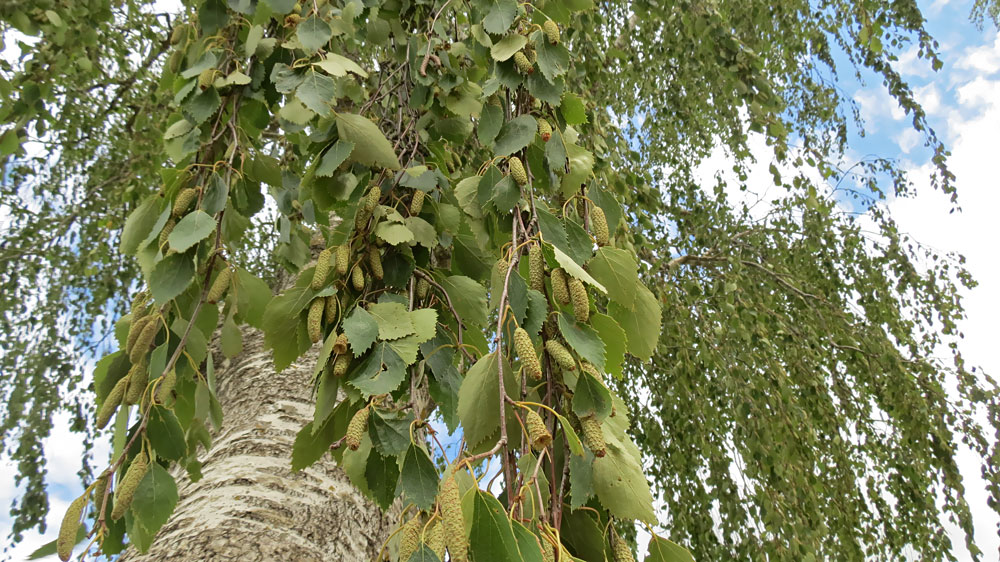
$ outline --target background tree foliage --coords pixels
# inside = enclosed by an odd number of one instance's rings
[[[139,309],[129,299],[147,284],[166,324],[148,361],[154,376],[177,368],[176,396],[143,413],[131,430],[123,413],[115,421],[116,469],[133,462],[142,428],[159,458],[180,462],[197,475],[197,442],[213,421],[206,343],[219,326],[224,352],[238,353],[233,327],[242,322],[263,328],[281,368],[309,347],[308,303],[335,294],[354,358],[346,385],[333,375],[337,330],[327,324],[318,375],[316,430],[305,428],[295,467],[316,461],[374,395],[361,461],[339,448],[335,454],[358,484],[382,504],[391,498],[402,466],[402,491],[420,509],[433,507],[438,473],[421,447],[390,436],[429,414],[396,407],[423,384],[450,428],[461,423],[471,454],[492,449],[501,424],[469,409],[489,389],[471,384],[514,374],[493,343],[517,368],[524,356],[509,352],[510,315],[537,335],[551,283],[535,294],[526,264],[497,274],[496,262],[515,258],[540,231],[547,265],[591,282],[594,311],[587,324],[570,305],[544,330],[546,340],[558,333],[579,358],[604,363],[605,379],[623,397],[613,418],[601,382],[583,388],[544,357],[549,393],[515,395],[569,412],[598,414],[617,436],[626,406],[655,491],[665,504],[656,521],[699,559],[898,559],[909,548],[930,561],[955,558],[941,521],[956,518],[971,543],[972,525],[954,455],[960,441],[979,453],[993,499],[1000,494],[991,438],[997,427],[996,389],[965,366],[958,349],[959,285],[971,283],[959,256],[939,255],[899,232],[879,200],[911,194],[908,180],[890,159],[841,168],[856,110],[836,86],[841,75],[871,69],[906,110],[935,153],[935,186],[956,196],[943,148],[891,61],[910,43],[936,68],[936,47],[914,2],[602,2],[549,0],[543,3],[423,1],[314,2],[218,0],[185,3],[180,14],[156,14],[146,2],[42,2],[0,5],[2,25],[37,38],[17,64],[3,67],[0,154],[7,158],[2,198],[10,224],[0,249],[0,308],[3,312],[3,450],[16,460],[27,492],[13,508],[16,535],[42,523],[46,508],[42,443],[56,411],[69,410],[88,440],[95,439],[93,391],[102,402],[131,366],[118,349]],[[618,493],[596,487],[598,519],[576,508],[588,501],[587,469],[574,466],[570,422],[542,412],[558,443],[546,464],[550,490],[569,494],[566,520],[561,500],[520,516],[554,525],[574,555],[590,561],[612,553],[587,548],[582,537],[612,516],[653,519],[607,502]],[[692,169],[720,143],[733,155],[743,182],[752,159],[747,130],[764,135],[775,152],[774,187],[782,194],[763,217],[726,196],[732,188],[763,190],[764,186],[699,185]],[[330,249],[354,239],[356,263],[372,276],[371,250],[382,255],[383,277],[358,290],[344,277],[313,290],[311,245],[317,232]],[[103,534],[105,552],[119,548],[127,525],[130,542],[147,545],[164,514],[135,512]],[[223,308],[202,304],[224,261],[235,275]],[[589,207],[604,209],[613,242],[593,253]],[[508,428],[522,463],[505,456],[507,481],[532,470],[516,424]],[[353,218],[372,184],[383,186],[371,231]],[[199,187],[197,210],[171,219],[173,202],[186,187]],[[506,173],[513,153],[524,162],[532,182],[522,190]],[[301,275],[297,284],[271,300],[282,270]],[[514,60],[516,53],[538,57],[531,74],[519,73]],[[551,18],[562,30],[557,46],[537,27]],[[86,359],[102,356],[92,387],[85,389]],[[472,507],[487,513],[497,499],[472,492]],[[416,294],[419,279],[435,282],[429,301]],[[536,133],[540,116],[555,128],[548,142]],[[410,208],[415,191],[428,192],[426,210]],[[160,241],[159,232],[173,219],[181,229]],[[155,466],[146,480],[160,484],[164,475]],[[577,407],[577,396],[592,396],[593,405]],[[351,398],[334,407],[338,387]],[[507,532],[522,546],[517,522]],[[571,483],[556,483],[566,465]],[[653,291],[636,290],[636,275]]]

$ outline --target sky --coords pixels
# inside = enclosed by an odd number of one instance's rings
[[[910,120],[871,75],[867,85],[847,85],[860,109],[868,134],[864,139],[853,139],[856,159],[871,154],[899,159],[917,187],[916,198],[889,200],[887,204],[902,229],[917,240],[938,250],[958,252],[966,256],[968,268],[980,285],[964,292],[968,318],[961,325],[965,338],[960,347],[969,365],[978,365],[987,373],[1000,374],[1000,357],[996,353],[996,319],[1000,317],[1000,265],[996,246],[1000,238],[1000,220],[995,216],[1000,207],[1000,176],[995,167],[1000,159],[1000,37],[989,23],[982,32],[967,20],[972,2],[959,0],[920,1],[932,35],[939,40],[943,68],[936,73],[911,50],[906,51],[895,66],[910,83],[927,112],[929,122],[953,153],[948,164],[956,175],[961,213],[950,213],[949,199],[929,187],[928,153],[910,127]],[[82,490],[77,478],[83,447],[79,436],[68,432],[68,418],[57,418],[54,431],[47,443],[50,501],[47,534],[29,533],[21,544],[1,555],[18,562],[39,546],[54,539],[65,508]],[[1000,560],[1000,541],[997,530],[1000,521],[988,506],[976,458],[966,450],[960,457],[967,497],[975,517],[977,542],[988,560]],[[0,536],[7,537],[11,522],[6,510],[17,491],[10,486],[0,486]],[[722,153],[702,164],[701,173],[707,178],[730,167]],[[0,481],[11,482],[15,471],[9,459],[0,459]],[[958,548],[959,561],[971,560],[960,534],[954,530],[950,533]],[[767,157],[760,159],[760,181],[770,183]],[[106,459],[106,449],[97,451],[96,459]]]

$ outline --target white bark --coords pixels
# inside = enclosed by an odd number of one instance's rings
[[[361,495],[329,456],[301,472],[291,472],[291,452],[296,433],[312,419],[311,376],[318,348],[313,349],[280,374],[275,372],[270,352],[264,350],[262,333],[247,328],[244,332],[244,352],[217,372],[218,396],[224,412],[224,424],[209,452],[201,454],[203,479],[194,484],[184,475],[177,475],[180,500],[170,521],[163,527],[146,556],[131,550],[120,559],[127,562],[176,560],[220,561],[224,560],[302,562],[371,560],[376,556],[390,528],[381,510]]]

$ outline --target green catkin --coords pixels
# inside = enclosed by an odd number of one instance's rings
[[[593,414],[580,419],[583,441],[596,457],[604,457],[606,453],[606,446],[601,428],[601,424]]]
[[[576,365],[571,352],[564,347],[560,342],[550,339],[545,342],[546,351],[556,364],[562,369],[566,371],[571,371],[575,370]]]
[[[584,361],[581,366],[582,371],[586,372],[592,375],[599,380],[603,380],[603,374],[595,366],[588,362]]]
[[[124,404],[138,404],[141,399],[149,380],[149,374],[147,361],[144,356],[143,360],[139,363],[132,366],[127,376],[129,381],[124,396]]]
[[[420,542],[420,533],[422,527],[419,516],[415,516],[407,521],[402,527],[400,532],[399,553],[399,562],[407,562],[413,554],[418,550]]]
[[[144,324],[142,330],[136,339],[129,353],[132,364],[139,363],[145,355],[151,346],[160,327],[158,318],[150,316],[151,320]]]
[[[530,338],[529,332],[519,327],[514,330],[514,340],[515,350],[525,370],[531,378],[537,380],[542,377],[542,371],[540,362]]]
[[[384,276],[384,272],[380,254],[377,248],[371,248],[368,255],[371,275],[378,280],[382,280]]]
[[[175,370],[172,369],[162,376],[162,380],[157,387],[156,398],[158,403],[165,404],[170,397],[176,385],[177,376]]]
[[[540,244],[532,244],[529,248],[529,278],[530,288],[539,291],[544,291],[544,279],[545,275],[544,266],[544,260],[542,254],[542,250]]]
[[[409,209],[409,215],[414,216],[419,215],[422,209],[426,195],[426,192],[420,190],[416,190],[413,194],[410,204]]]
[[[539,118],[538,121],[538,127],[539,133],[543,141],[546,142],[551,138],[552,133],[552,129],[550,125],[547,120]]]
[[[586,289],[581,281],[574,277],[570,277],[568,281],[568,287],[574,311],[574,316],[578,322],[587,322],[589,318],[589,300]]]
[[[555,22],[551,20],[547,20],[543,25],[543,30],[546,37],[551,44],[555,45],[559,43],[560,39],[560,32],[558,26]]]
[[[593,204],[590,209],[590,219],[591,229],[596,241],[599,246],[606,246],[610,240],[609,226],[603,209]]]
[[[364,202],[364,208],[367,212],[372,213],[378,205],[381,195],[381,188],[375,184],[369,191]]]
[[[214,82],[216,70],[212,67],[201,72],[198,77],[198,86],[200,90],[205,90],[209,88]]]
[[[331,326],[335,324],[337,320],[339,311],[339,304],[336,295],[330,295],[325,297],[324,318],[327,325]]]
[[[530,64],[533,65],[537,62],[537,53],[534,49],[529,47],[524,51],[527,59]]]
[[[446,546],[443,526],[439,521],[435,520],[427,531],[426,534],[426,545],[433,551],[440,561],[444,561],[445,557],[445,552]]]
[[[232,280],[232,269],[226,266],[218,275],[211,286],[207,295],[206,296],[206,301],[210,303],[218,302],[229,288]]]
[[[173,230],[176,225],[176,220],[174,217],[170,217],[162,229],[158,241],[158,247],[162,248],[167,245],[169,237]]]
[[[336,270],[339,275],[344,275],[347,273],[350,263],[350,259],[351,255],[350,246],[346,244],[337,247],[335,254],[335,262]]]
[[[443,482],[439,494],[439,502],[441,509],[445,540],[452,562],[468,562],[468,542],[465,532],[465,526],[462,513],[461,500],[458,484],[454,474],[449,472],[448,476]]]
[[[417,279],[416,287],[416,291],[417,297],[421,300],[425,299],[429,293],[430,285],[428,281],[423,278]]]
[[[364,432],[367,431],[370,408],[367,406],[357,411],[350,421],[345,434],[345,443],[350,450],[355,451],[359,448]]]
[[[325,298],[314,298],[308,310],[307,321],[308,334],[312,343],[315,343],[322,339],[322,323],[325,305]]]
[[[116,383],[98,410],[96,417],[96,424],[98,429],[103,429],[107,424],[121,403],[125,393],[128,383],[128,376],[126,375]]]
[[[352,275],[351,279],[353,288],[358,291],[363,291],[365,284],[365,276],[360,264],[352,270]]]
[[[126,342],[125,350],[127,354],[131,356],[131,352],[134,347],[136,342],[143,330],[146,324],[152,321],[155,321],[155,315],[148,315],[137,318],[133,318],[131,323]]]
[[[109,480],[108,476],[105,474],[98,478],[93,490],[93,502],[96,510],[100,511],[103,503],[105,494],[106,494]]]
[[[314,270],[313,277],[310,284],[311,289],[315,291],[319,290],[325,285],[331,266],[332,251],[329,249],[324,249],[318,256]]]
[[[143,290],[136,293],[131,302],[130,311],[133,320],[145,316],[148,310],[149,294],[147,291]]]
[[[333,350],[336,354],[343,354],[347,353],[349,343],[346,334],[340,333],[337,337],[334,343]]]
[[[73,548],[76,543],[77,534],[81,523],[80,519],[84,508],[87,504],[87,494],[85,493],[71,502],[63,518],[56,543],[58,556],[63,562],[67,562],[71,557]]]
[[[169,56],[167,65],[170,72],[176,74],[179,70],[184,58],[185,54],[183,50],[178,50],[174,52]]]
[[[170,36],[170,45],[176,45],[183,41],[186,37],[187,27],[182,25],[174,28]]]
[[[553,546],[549,542],[545,540],[538,540],[540,545],[542,554],[543,562],[556,562]]]
[[[340,377],[345,375],[350,364],[353,358],[352,354],[346,352],[338,355],[334,363],[333,370],[333,375],[336,377]]]
[[[525,53],[519,51],[514,54],[514,63],[520,73],[525,74],[532,74],[534,70],[532,63],[529,60]]]
[[[194,188],[185,188],[178,194],[174,202],[172,213],[173,216],[178,218],[184,215],[197,197],[197,190]]]
[[[562,268],[557,268],[552,271],[550,276],[552,287],[552,293],[557,302],[562,305],[569,304],[570,300],[570,296],[567,281],[567,276],[565,272]]]
[[[144,452],[140,452],[133,460],[129,467],[120,481],[115,491],[114,502],[111,516],[112,520],[116,520],[122,517],[131,504],[136,490],[149,468],[148,458]]]
[[[508,161],[508,171],[511,176],[519,186],[523,186],[528,183],[528,179],[526,171],[522,163],[518,157],[510,157]]]
[[[531,444],[532,448],[537,451],[541,451],[550,445],[552,441],[552,436],[545,424],[541,416],[533,410],[529,409],[525,420],[525,424]]]
[[[626,542],[618,534],[613,534],[612,541],[612,546],[614,558],[614,562],[634,562],[634,559],[631,550]]]

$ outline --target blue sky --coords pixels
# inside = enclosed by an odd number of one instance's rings
[[[996,319],[1000,317],[1000,264],[997,258],[997,243],[1000,239],[1000,222],[995,215],[1000,206],[1000,173],[996,172],[1000,131],[1000,39],[990,23],[982,32],[968,20],[972,2],[939,0],[921,3],[930,31],[939,41],[944,68],[934,74],[927,62],[915,58],[916,48],[904,53],[896,67],[909,82],[928,113],[928,120],[953,153],[949,164],[956,175],[962,213],[949,214],[950,202],[928,186],[928,153],[917,134],[911,131],[910,120],[884,92],[880,81],[868,75],[868,85],[843,84],[860,106],[869,136],[853,139],[853,159],[869,154],[898,158],[911,173],[919,195],[910,199],[893,199],[887,203],[903,229],[922,242],[943,251],[956,251],[966,255],[970,271],[981,284],[966,293],[967,320],[962,327],[966,337],[961,347],[968,362],[983,367],[987,373],[1000,373],[1000,358],[996,353]],[[6,553],[18,562],[38,546],[53,539],[66,506],[81,491],[76,475],[83,450],[79,437],[68,432],[68,419],[59,419],[48,443],[51,512],[46,536],[30,533],[22,544]],[[978,474],[978,461],[966,451],[960,460],[966,482],[967,496],[976,517],[977,540],[988,561],[1000,558],[997,528],[999,521],[986,504],[986,495]],[[6,511],[16,490],[0,486],[0,532],[6,537],[11,523]],[[729,166],[721,153],[699,168],[706,179]],[[770,184],[766,147],[760,142],[761,160],[759,173],[762,181]],[[12,482],[13,465],[6,459],[0,460],[0,480]],[[972,560],[960,546],[959,560]],[[107,458],[105,448],[96,453],[97,460]],[[965,544],[957,533],[951,533],[958,545]],[[851,74],[845,70],[840,77],[846,80]]]

